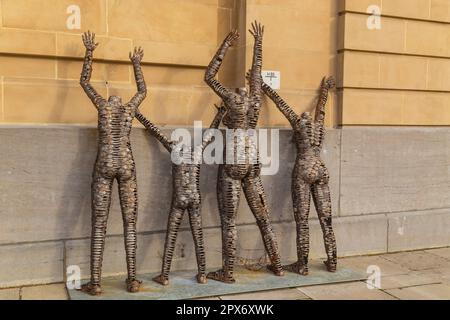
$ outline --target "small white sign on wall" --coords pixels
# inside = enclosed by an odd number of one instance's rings
[[[262,71],[262,77],[265,83],[275,90],[279,90],[281,87],[281,72],[279,71]]]

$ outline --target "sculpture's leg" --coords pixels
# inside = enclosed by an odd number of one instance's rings
[[[197,261],[198,269],[197,279],[198,283],[204,284],[207,282],[206,277],[206,271],[205,252],[204,245],[202,228],[201,209],[200,207],[192,207],[188,209],[191,229],[195,247]]]
[[[162,285],[169,285],[169,274],[174,251],[175,247],[176,240],[179,228],[183,217],[184,209],[172,207],[169,216],[167,227],[165,245],[162,266],[162,270],[161,274],[152,279]]]
[[[331,199],[330,194],[329,187],[328,183],[322,183],[321,182],[314,184],[311,188],[314,202],[319,219],[323,234],[324,241],[326,253],[328,258],[325,264],[329,272],[335,272],[337,265],[337,253],[335,236],[332,227],[332,220]]]
[[[129,292],[138,292],[141,283],[142,282],[136,279],[136,256],[137,242],[136,227],[138,206],[137,183],[135,173],[130,178],[124,179],[119,179],[119,191],[122,216],[123,217],[126,257],[128,276],[126,283],[127,283],[127,288]]]
[[[306,183],[298,176],[294,175],[292,183],[292,193],[294,209],[294,216],[296,224],[297,240],[297,253],[298,261],[286,267],[287,270],[304,275],[308,275],[309,236],[309,222],[308,220],[310,208],[310,200],[311,196],[310,191],[310,185]]]
[[[261,179],[259,175],[254,176],[250,175],[243,179],[243,188],[249,206],[252,212],[255,217],[262,236],[265,248],[271,261],[271,265],[269,268],[274,274],[281,276],[284,274],[282,269],[280,256],[275,234],[270,221],[265,194]]]
[[[100,284],[101,280],[101,273],[106,231],[107,223],[109,212],[113,179],[109,178],[105,178],[95,174],[93,180],[91,187],[92,207],[92,223],[91,246],[91,259],[90,263],[91,273],[91,278],[90,282],[82,286],[81,290],[92,295],[98,295],[102,292]]]
[[[220,213],[222,233],[222,252],[223,268],[217,271],[208,273],[207,277],[211,279],[227,283],[234,283],[235,281],[233,274],[236,251],[237,232],[235,219],[239,205],[241,186],[241,181],[233,179],[226,174],[224,165],[220,165],[219,168],[218,183],[217,194]]]

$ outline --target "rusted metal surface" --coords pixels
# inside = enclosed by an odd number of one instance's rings
[[[193,235],[198,268],[197,281],[202,284],[206,283],[206,267],[201,214],[200,170],[200,164],[204,148],[212,141],[212,135],[206,133],[201,145],[188,149],[185,145],[170,140],[153,124],[138,112],[136,117],[146,128],[152,135],[158,139],[161,143],[172,155],[172,159],[177,154],[182,154],[182,158],[172,162],[172,176],[173,184],[171,208],[169,214],[161,274],[153,278],[153,280],[163,285],[169,285],[169,276],[177,235],[184,213],[188,212],[191,230]],[[221,106],[211,124],[210,128],[217,129],[225,112],[225,108]]]
[[[319,98],[314,119],[307,111],[299,117],[280,96],[266,84],[262,85],[264,92],[276,105],[289,121],[294,131],[294,138],[297,149],[297,157],[292,177],[292,194],[294,209],[294,215],[297,227],[297,249],[298,261],[286,267],[289,270],[304,275],[308,274],[309,236],[309,228],[308,219],[310,208],[310,200],[312,195],[323,233],[325,248],[328,259],[325,264],[330,272],[336,272],[337,262],[336,241],[332,226],[332,213],[329,186],[329,173],[320,155],[324,140],[325,134],[324,122],[325,118],[325,109],[329,90],[335,86],[334,78],[322,79]]]
[[[138,91],[128,103],[124,104],[119,96],[112,96],[107,100],[100,96],[90,83],[92,68],[93,53],[98,44],[95,40],[95,34],[88,32],[82,36],[86,51],[80,82],[81,86],[98,110],[98,130],[99,134],[97,159],[94,167],[92,185],[92,224],[91,247],[91,281],[83,286],[82,290],[93,295],[101,294],[101,273],[107,223],[110,207],[113,182],[117,180],[119,187],[119,193],[124,226],[125,245],[128,276],[126,281],[128,291],[133,292],[138,291],[141,282],[136,279],[136,225],[138,209],[138,198],[137,191],[136,170],[130,142],[130,135],[133,119],[139,106],[145,98],[147,91],[140,64],[143,56],[143,50],[139,48],[130,53],[130,59],[133,64]]]
[[[223,265],[222,269],[208,274],[208,278],[228,283],[235,282],[233,273],[236,256],[236,243],[237,239],[236,218],[242,188],[248,203],[260,229],[264,244],[272,264],[270,268],[275,274],[281,276],[283,274],[277,242],[270,220],[266,197],[260,176],[261,166],[259,162],[257,147],[252,137],[247,134],[237,134],[231,141],[227,140],[224,154],[232,153],[233,159],[240,159],[229,164],[224,156],[225,162],[219,166],[217,194],[221,220]],[[224,102],[226,109],[226,113],[223,120],[224,125],[232,131],[239,132],[255,128],[258,121],[263,92],[261,75],[262,63],[262,44],[264,29],[259,23],[254,22],[250,31],[255,40],[252,67],[249,74],[249,91],[244,87],[234,93],[226,88],[215,78],[228,50],[240,36],[235,30],[229,33],[213,58],[208,67],[205,74],[205,81],[211,88]]]

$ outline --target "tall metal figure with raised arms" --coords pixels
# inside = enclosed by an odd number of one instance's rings
[[[325,132],[324,124],[325,116],[325,108],[328,97],[329,90],[335,86],[335,80],[331,77],[322,81],[314,121],[308,111],[298,116],[280,96],[271,88],[267,84],[263,84],[263,89],[266,95],[270,98],[289,121],[294,131],[294,137],[297,149],[297,157],[292,177],[292,194],[294,209],[294,213],[297,229],[297,249],[298,261],[290,265],[285,269],[304,275],[308,275],[309,235],[309,226],[308,221],[311,193],[323,233],[325,248],[328,260],[324,262],[329,272],[335,272],[337,265],[337,254],[335,237],[332,227],[332,219],[331,200],[329,188],[329,173],[320,155],[324,140]]]
[[[80,82],[81,86],[98,110],[98,152],[93,174],[92,189],[92,226],[91,249],[91,281],[83,286],[82,290],[93,295],[101,294],[101,272],[105,241],[106,230],[111,200],[111,193],[114,180],[118,180],[120,201],[123,220],[128,277],[126,281],[128,292],[138,292],[141,282],[136,277],[136,225],[138,206],[137,186],[135,165],[130,142],[130,134],[133,119],[138,108],[146,96],[147,91],[140,64],[143,57],[143,50],[139,48],[130,53],[130,58],[133,64],[138,91],[128,103],[124,104],[119,96],[110,96],[107,101],[97,93],[90,83],[92,68],[93,52],[98,45],[95,41],[95,34],[88,32],[83,35],[83,42],[86,48],[86,52]]]
[[[217,194],[221,220],[222,234],[222,244],[223,268],[217,271],[208,274],[208,278],[232,284],[235,280],[233,274],[237,245],[236,217],[239,204],[241,188],[243,188],[248,204],[255,217],[263,239],[266,251],[271,261],[270,270],[279,276],[283,275],[277,241],[270,221],[266,197],[260,176],[261,166],[258,156],[257,148],[249,134],[236,134],[231,141],[227,141],[224,154],[232,153],[233,161],[228,161],[228,155],[225,163],[219,166]],[[250,31],[255,40],[252,67],[250,73],[250,92],[245,88],[240,88],[236,93],[227,89],[215,78],[223,61],[227,51],[240,36],[236,31],[229,33],[209,65],[205,75],[205,81],[224,102],[226,109],[226,113],[223,120],[224,125],[234,132],[241,132],[255,129],[259,116],[263,92],[261,75],[262,63],[262,44],[264,28],[259,23],[254,22]],[[252,161],[252,156],[257,161]],[[238,161],[234,161],[237,157]]]
[[[184,213],[187,211],[189,215],[189,220],[194,242],[198,268],[197,281],[202,284],[207,283],[206,274],[206,267],[203,234],[202,230],[201,207],[200,176],[200,168],[202,159],[203,151],[212,140],[213,135],[209,130],[205,134],[202,143],[192,148],[180,143],[170,140],[152,123],[141,114],[137,112],[136,117],[159,142],[171,153],[172,165],[172,177],[173,183],[172,198],[172,202],[167,225],[166,237],[161,274],[152,279],[163,285],[169,285],[169,275],[178,232]],[[217,129],[225,112],[225,108],[221,105],[209,128]]]

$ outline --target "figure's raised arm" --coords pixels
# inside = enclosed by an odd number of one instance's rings
[[[222,120],[222,119],[226,112],[226,107],[223,101],[221,103],[220,107],[216,105],[214,105],[217,110],[217,111],[216,115],[211,123],[209,128],[216,129],[218,128]]]
[[[264,27],[256,21],[252,25],[252,29],[248,30],[253,36],[255,41],[254,44],[253,56],[252,67],[250,71],[250,75],[248,79],[250,87],[250,93],[257,98],[261,99],[262,94],[261,90],[262,82],[261,74],[262,70],[262,43],[264,31]]]
[[[225,103],[222,100],[220,107],[216,105],[214,105],[217,110],[216,116],[214,118],[210,125],[209,129],[207,129],[202,142],[202,149],[203,149],[210,143],[211,143],[213,136],[213,130],[210,129],[218,129],[224,115],[225,115],[226,111]]]
[[[320,94],[316,108],[315,118],[315,122],[319,123],[319,124],[323,125],[325,120],[325,108],[328,98],[329,90],[335,87],[335,81],[333,77],[324,78],[322,80],[320,91]]]
[[[146,98],[147,92],[146,84],[144,78],[141,66],[141,62],[144,55],[144,50],[140,47],[139,48],[135,48],[133,53],[130,52],[129,57],[132,62],[134,71],[135,79],[137,87],[137,92],[130,101],[129,103],[135,105],[133,106],[138,107],[143,101]]]
[[[276,106],[283,114],[288,120],[293,127],[294,127],[297,122],[299,119],[299,117],[290,107],[270,86],[263,82],[262,78],[261,77],[262,85],[262,89],[265,94],[274,102]],[[249,78],[251,74],[247,73],[247,78]]]
[[[91,100],[97,108],[104,100],[93,87],[90,83],[91,76],[92,72],[93,56],[93,52],[99,44],[95,42],[95,34],[89,31],[82,34],[82,39],[86,49],[83,67],[80,79],[80,84],[87,95]]]
[[[228,99],[232,96],[232,92],[227,89],[215,78],[221,66],[227,51],[239,37],[238,31],[231,31],[227,36],[220,47],[208,66],[206,70],[204,79],[207,84],[211,87],[216,94],[224,100]]]
[[[173,142],[166,137],[159,128],[158,128],[151,122],[142,115],[138,109],[136,112],[136,117],[144,126],[150,133],[152,135],[170,152],[172,152],[172,150]]]

